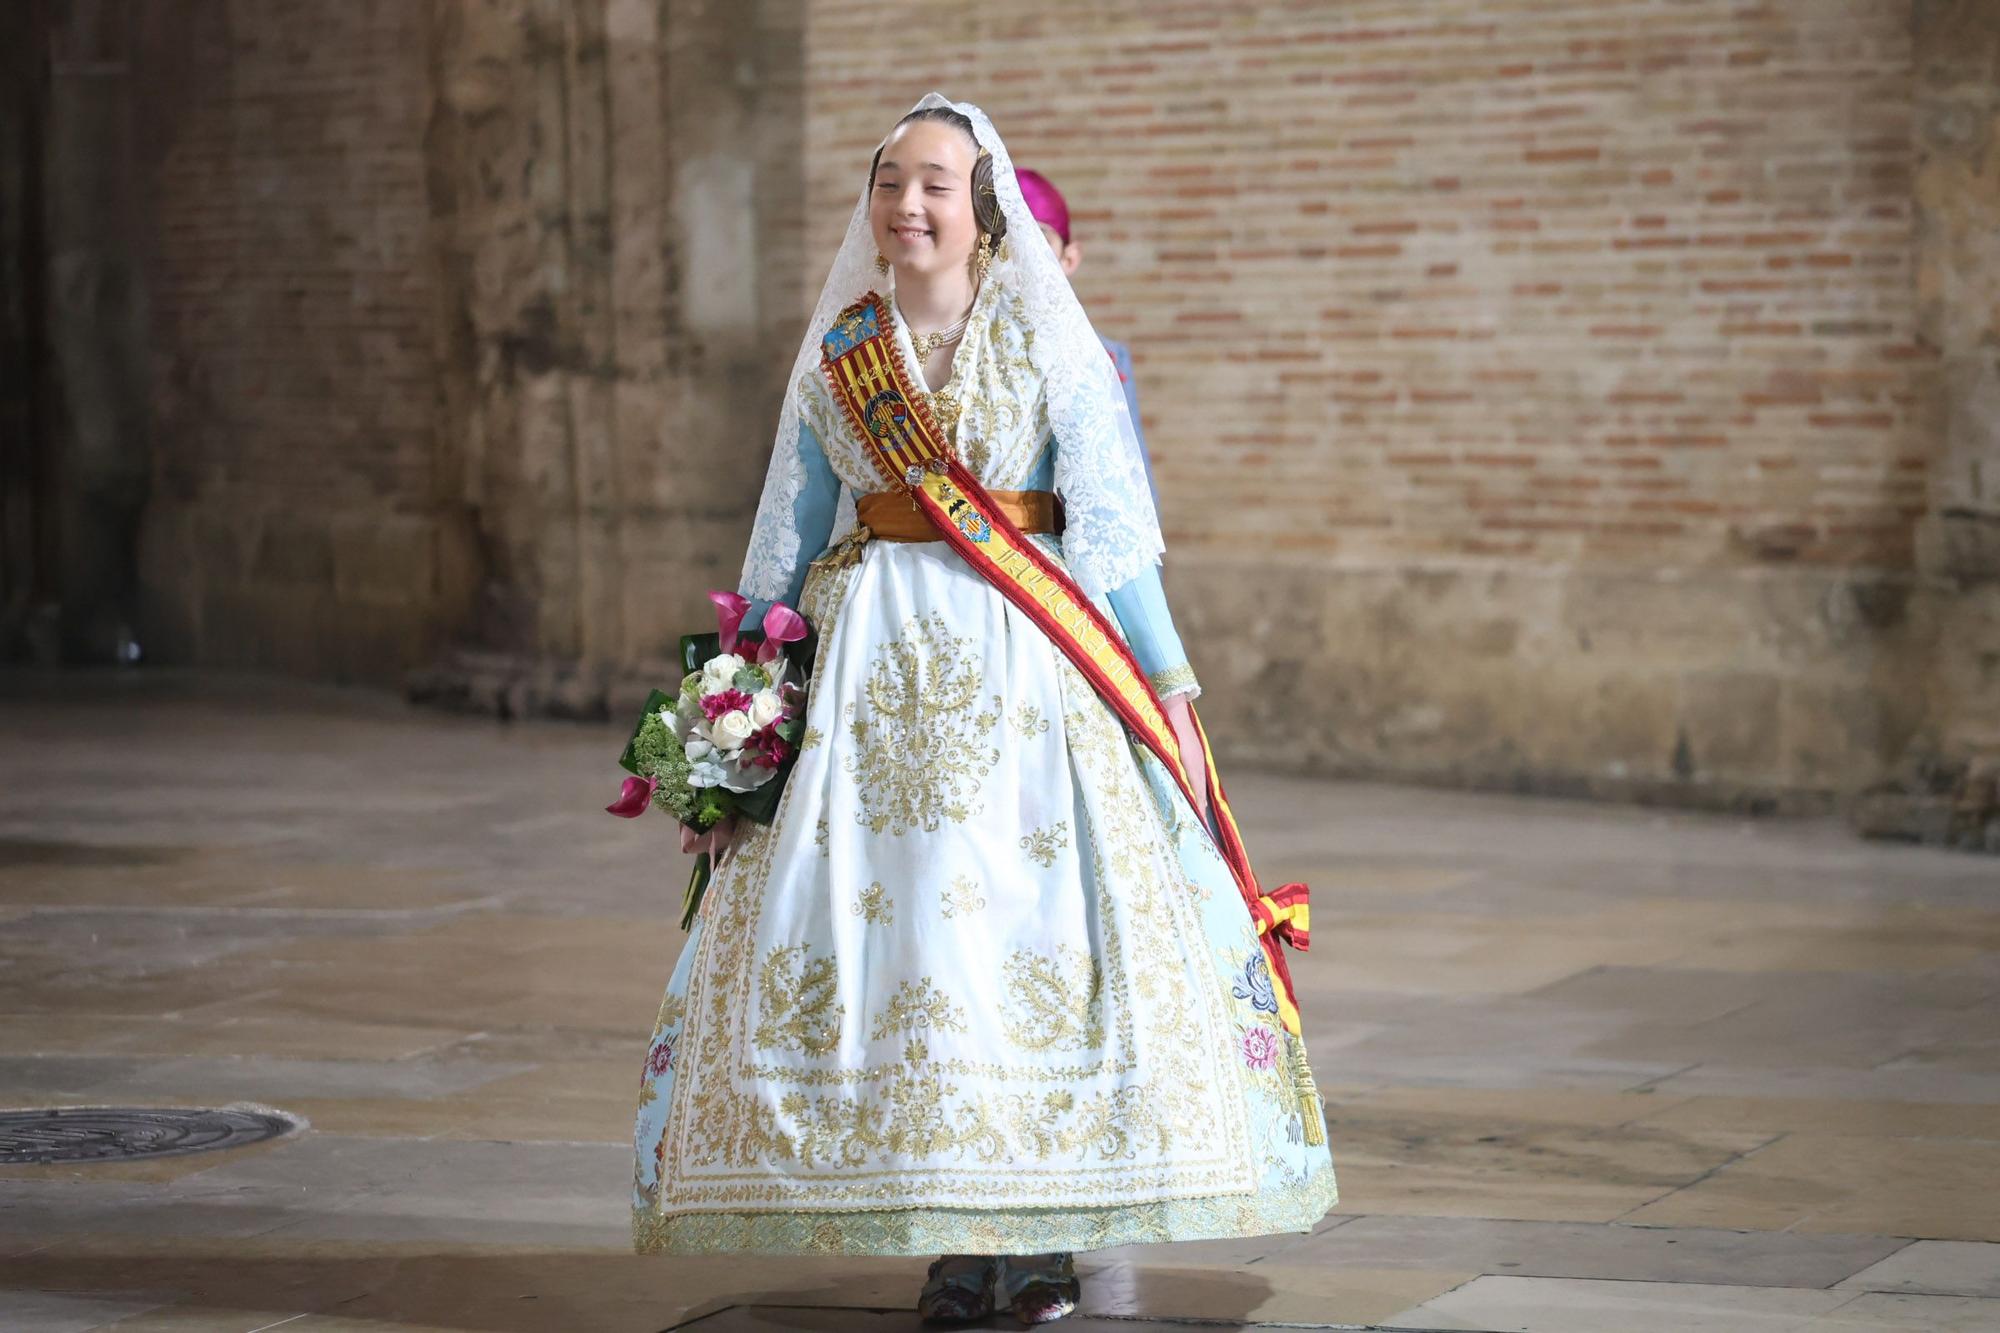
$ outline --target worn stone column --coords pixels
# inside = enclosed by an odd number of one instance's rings
[[[1920,0],[1913,9],[1919,163],[1915,182],[1920,331],[1939,359],[1935,412],[1938,446],[1931,468],[1930,508],[1919,528],[1918,560],[1923,583],[1921,611],[1933,645],[1929,679],[1906,684],[1927,694],[1927,725],[1896,780],[1866,795],[1857,808],[1863,831],[2000,852],[2000,10],[1982,0]]]
[[[49,573],[47,485],[52,461],[42,427],[44,384],[43,327],[42,134],[47,102],[45,4],[38,2],[0,6],[0,662],[38,656],[29,634],[30,620],[46,596]],[[53,642],[43,642],[38,653],[53,657]]]
[[[148,317],[144,276],[145,213],[137,138],[132,28],[121,5],[78,0],[50,9],[48,102],[43,158],[45,332],[50,365],[42,441],[53,474],[42,495],[55,512],[43,516],[54,532],[51,590],[58,599],[59,653],[64,662],[107,662],[121,659],[138,620],[136,534],[150,473],[146,379]]]
[[[435,7],[437,102],[429,142],[437,247],[444,276],[445,443],[484,573],[479,613],[471,639],[411,685],[417,697],[489,711],[594,716],[660,677],[679,634],[712,614],[703,591],[733,582],[777,407],[778,370],[770,311],[796,288],[765,261],[765,239],[798,195],[795,141],[764,128],[798,92],[798,5],[750,7],[650,0],[439,0]]]

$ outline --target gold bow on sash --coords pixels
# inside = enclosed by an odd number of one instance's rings
[[[1121,635],[1077,586],[945,445],[945,437],[902,362],[883,297],[873,291],[842,313],[823,339],[823,372],[859,440],[882,475],[924,515],[936,534],[1041,628],[1164,766],[1193,810],[1201,807],[1164,707]],[[1294,987],[1280,941],[1305,949],[1307,887],[1291,883],[1266,896],[1258,885],[1198,717],[1191,708],[1214,822],[1207,826],[1250,911],[1272,978],[1279,1020],[1291,1037],[1293,1074],[1308,1143],[1324,1143],[1324,1120],[1305,1057]]]

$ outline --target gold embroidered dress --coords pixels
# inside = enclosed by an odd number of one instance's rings
[[[790,519],[799,556],[791,572],[747,576],[760,601],[801,574],[797,605],[819,632],[804,743],[772,825],[748,829],[713,881],[669,983],[643,1071],[635,1138],[634,1243],[643,1252],[1020,1253],[1311,1229],[1338,1198],[1328,1146],[1309,1142],[1266,961],[1231,873],[1166,773],[1044,634],[943,542],[850,541],[854,496],[886,489],[815,369],[795,379],[796,434],[774,457],[760,522]],[[948,381],[934,400],[961,457],[990,489],[1059,489],[1064,470],[1025,302],[1000,281],[982,284]],[[1128,638],[1165,616],[1152,573],[1152,597],[1092,595]],[[1153,675],[1163,694],[1199,689],[1183,660]],[[920,365],[898,318],[905,365]],[[1061,557],[1064,537],[1036,537]]]

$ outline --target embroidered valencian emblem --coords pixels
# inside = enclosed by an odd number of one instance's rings
[[[986,517],[968,506],[958,510],[954,515],[955,524],[967,537],[976,542],[985,542],[990,539],[992,530]]]
[[[864,421],[870,433],[879,439],[891,438],[892,432],[899,437],[904,435],[907,422],[907,405],[899,392],[894,389],[884,389],[869,399],[863,410]]]

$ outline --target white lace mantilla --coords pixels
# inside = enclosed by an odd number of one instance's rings
[[[987,276],[992,310],[1005,311],[1028,335],[1021,340],[1034,375],[1021,377],[1024,400],[1014,405],[1030,417],[1043,413],[1056,441],[1055,485],[1065,507],[1064,555],[1078,584],[1093,596],[1118,587],[1159,561],[1164,546],[1135,430],[1116,371],[1022,197],[1009,154],[981,109],[930,93],[916,107],[951,106],[972,121],[978,142],[994,156],[994,186],[1008,224],[1008,236]],[[887,281],[873,268],[876,251],[869,226],[865,183],[795,358],[739,586],[750,597],[782,597],[801,553],[794,511],[806,479],[798,448],[802,381],[819,373],[821,337],[842,310]],[[835,534],[851,523],[851,485],[844,488]]]

